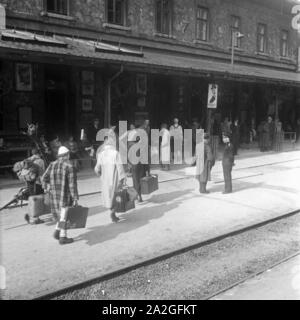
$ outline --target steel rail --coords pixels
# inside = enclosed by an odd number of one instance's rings
[[[300,251],[298,251],[276,262],[270,266],[264,268],[247,276],[240,280],[235,282],[234,283],[219,290],[212,294],[208,295],[201,299],[199,300],[209,300],[219,295],[236,287],[241,284],[262,274],[271,269],[273,269],[278,266],[300,255]]]

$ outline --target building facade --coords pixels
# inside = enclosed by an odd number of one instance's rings
[[[38,122],[41,129],[49,136],[56,134],[65,137],[72,134],[78,139],[81,128],[86,128],[97,116],[104,126],[122,119],[138,124],[148,117],[156,128],[163,122],[170,123],[173,116],[179,117],[183,125],[197,118],[206,129],[212,116],[237,118],[244,122],[257,124],[268,115],[280,118],[286,131],[292,129],[300,115],[299,35],[292,27],[292,1],[272,0],[117,0],[84,1],[74,0],[0,0],[6,16],[2,23],[0,46],[0,130],[2,134],[19,132],[29,121]],[[218,84],[217,108],[210,110],[207,106],[209,84]]]

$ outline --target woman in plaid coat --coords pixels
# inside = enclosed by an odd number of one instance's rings
[[[76,170],[69,160],[70,154],[69,150],[65,147],[61,146],[58,151],[58,159],[50,164],[46,171],[42,177],[42,182],[44,189],[49,191],[50,195],[50,204],[52,213],[60,214],[60,222],[56,224],[56,229],[53,237],[58,240],[60,244],[65,244],[73,242],[73,238],[67,238],[66,223],[67,208],[73,205],[77,206],[78,197],[77,178]]]

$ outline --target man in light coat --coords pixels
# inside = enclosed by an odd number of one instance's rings
[[[120,220],[116,215],[116,195],[126,176],[121,159],[120,155],[116,148],[116,141],[114,137],[108,136],[101,149],[97,155],[97,163],[95,167],[95,173],[99,176],[101,176],[102,188],[102,196],[103,204],[106,208],[110,210],[110,215],[113,222],[117,222]]]

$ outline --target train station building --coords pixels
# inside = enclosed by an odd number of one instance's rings
[[[299,35],[292,27],[291,1],[273,0],[213,0],[181,1],[177,0],[151,1],[117,0],[92,2],[87,6],[80,1],[58,0],[38,1],[34,0],[18,1],[0,0],[1,7],[0,70],[0,135],[16,134],[30,122],[38,122],[40,129],[47,135],[57,134],[65,138],[71,134],[79,138],[80,128],[86,128],[95,118],[99,118],[102,126],[122,120],[138,124],[149,118],[153,127],[159,127],[162,122],[171,123],[173,117],[178,117],[184,126],[196,118],[206,129],[210,118],[217,114],[221,120],[226,117],[257,125],[269,115],[280,118],[285,131],[293,130],[300,115],[300,64]],[[207,104],[208,86],[213,83],[218,85],[218,107],[208,114]]]

